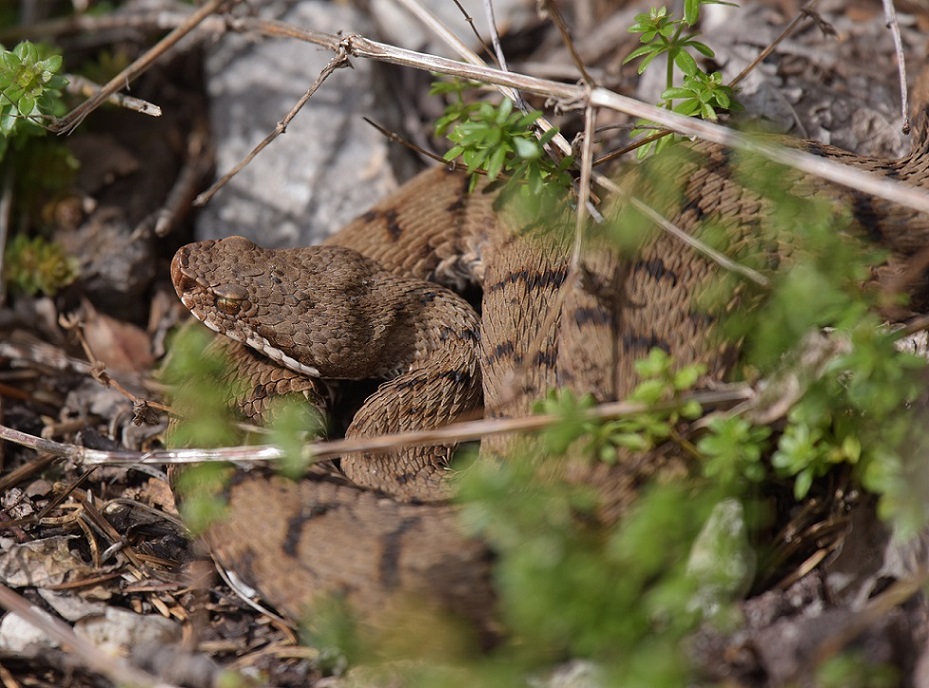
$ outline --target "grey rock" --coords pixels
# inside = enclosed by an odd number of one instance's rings
[[[282,134],[209,202],[198,219],[197,235],[201,240],[240,234],[268,247],[314,244],[397,186],[387,160],[387,143],[381,134],[363,121],[362,114],[381,121],[391,119],[375,104],[375,78],[372,63],[354,59],[352,69],[338,69],[322,85]],[[217,150],[217,177],[227,172],[268,135],[295,104],[333,55],[318,46],[297,41],[226,35],[207,60],[208,88],[211,99],[211,116]],[[312,0],[270,3],[260,15],[326,33],[367,33],[371,28],[361,13],[347,5]]]

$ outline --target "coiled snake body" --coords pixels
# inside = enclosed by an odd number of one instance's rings
[[[241,238],[187,245],[175,255],[171,273],[179,296],[196,317],[233,341],[227,348],[253,386],[243,408],[257,415],[268,395],[314,390],[314,379],[388,378],[357,414],[346,435],[361,436],[443,425],[484,404],[486,416],[523,416],[547,390],[557,386],[594,394],[601,400],[621,398],[636,384],[632,363],[657,345],[671,353],[679,366],[699,361],[708,364],[707,379],[720,379],[731,365],[733,350],[710,337],[711,320],[694,299],[719,268],[669,235],[648,231],[622,254],[597,236],[588,240],[579,275],[569,280],[568,240],[556,234],[539,235],[506,220],[493,207],[493,196],[480,190],[468,195],[465,176],[439,168],[423,173],[330,239],[327,246],[270,251]],[[254,584],[282,611],[297,619],[322,594],[337,594],[371,618],[378,618],[412,596],[485,625],[494,617],[489,552],[482,543],[461,536],[455,507],[445,504],[449,447],[438,446],[385,455],[344,457],[341,476],[316,469],[298,483],[267,475],[239,475],[229,487],[229,515],[205,536],[218,559]],[[708,219],[725,228],[733,243],[748,242],[770,212],[770,202],[734,182],[728,153],[714,145],[696,144],[671,163],[656,161],[628,177],[623,185],[643,196],[683,230],[694,233]],[[791,194],[823,198],[852,213],[853,228],[904,257],[924,247],[929,221],[915,212],[799,174],[782,175]],[[811,152],[921,186],[927,176],[925,111],[914,117],[914,150],[898,162],[866,158],[816,143],[793,142]],[[615,467],[595,465],[584,475],[601,490],[604,513],[615,514],[641,474],[654,470],[655,455]],[[450,289],[473,279],[483,286],[482,317]],[[669,198],[656,193],[652,180],[680,179],[680,193]],[[557,317],[547,317],[560,289],[566,289]]]

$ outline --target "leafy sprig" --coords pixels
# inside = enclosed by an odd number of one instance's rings
[[[61,55],[50,55],[43,57],[45,50],[28,41],[22,41],[12,51],[0,49],[0,160],[4,157],[11,140],[42,133],[46,120],[62,112],[64,107],[61,98],[61,91],[67,84],[67,80],[57,74],[63,63]]]
[[[603,422],[592,420],[586,412],[596,404],[591,394],[578,398],[568,391],[560,390],[550,394],[548,398],[536,406],[537,411],[558,414],[560,421],[545,432],[546,447],[554,454],[563,454],[571,444],[582,437],[587,437],[587,450],[609,464],[617,461],[617,448],[635,451],[645,451],[672,437],[674,427],[683,419],[691,420],[701,416],[702,409],[699,403],[691,400],[669,409],[644,411],[624,418]],[[627,400],[653,406],[663,402],[674,401],[693,388],[706,369],[704,364],[695,364],[676,369],[672,358],[663,349],[653,348],[645,358],[635,362],[635,370],[642,380]]]
[[[559,132],[555,126],[536,137],[535,125],[542,114],[539,110],[523,113],[514,109],[513,102],[505,98],[497,105],[485,101],[469,103],[463,96],[468,84],[460,81],[442,81],[433,85],[431,94],[451,94],[454,100],[446,107],[446,113],[436,121],[435,132],[440,136],[446,136],[454,144],[444,157],[448,162],[460,158],[471,175],[478,171],[483,171],[490,180],[495,180],[502,175],[506,176],[508,190],[522,189],[531,196],[538,196],[545,189],[568,188],[572,181],[567,171],[574,160],[569,156],[556,162],[546,154],[545,148]],[[472,189],[478,178],[472,175]]]
[[[655,59],[663,55],[667,57],[665,88],[661,95],[660,106],[687,116],[696,116],[713,121],[717,120],[719,110],[735,110],[741,107],[734,97],[734,90],[723,83],[721,72],[708,73],[700,69],[694,54],[712,58],[715,54],[711,48],[696,38],[700,35],[694,28],[699,18],[700,8],[704,5],[715,4],[736,6],[732,3],[719,0],[686,0],[683,17],[675,19],[665,7],[651,8],[649,12],[636,15],[634,23],[628,32],[640,34],[641,45],[626,57],[624,64],[641,58],[637,73],[642,74]],[[670,135],[638,148],[638,156],[644,157],[663,148],[673,140]],[[641,119],[632,133],[636,135],[649,132],[657,125]],[[681,85],[676,85],[675,67],[682,73],[683,79]]]

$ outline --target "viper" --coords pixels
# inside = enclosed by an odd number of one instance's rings
[[[716,263],[634,213],[619,198],[603,207],[613,234],[590,227],[579,260],[572,265],[570,232],[559,231],[557,214],[544,223],[499,206],[497,194],[484,182],[469,192],[470,180],[463,173],[437,168],[422,173],[320,246],[269,251],[241,237],[190,244],[177,251],[170,268],[177,294],[193,315],[218,333],[234,367],[248,382],[247,392],[234,402],[248,417],[261,418],[271,397],[295,392],[318,399],[324,381],[375,379],[382,381],[349,423],[346,436],[357,437],[442,426],[482,409],[487,417],[521,417],[552,388],[592,394],[601,401],[623,398],[638,382],[633,363],[656,347],[666,350],[679,366],[705,363],[704,385],[723,379],[736,361],[739,346],[718,336],[716,324],[721,315],[752,304],[750,289],[735,287],[725,302],[709,308],[698,298],[721,272]],[[492,552],[481,542],[461,534],[457,507],[447,501],[455,479],[449,464],[455,447],[438,445],[381,453],[350,454],[333,466],[315,466],[298,482],[269,473],[238,473],[227,486],[228,512],[204,537],[217,559],[254,585],[282,612],[297,619],[324,596],[338,596],[370,619],[386,618],[410,599],[455,613],[486,627],[493,622]],[[731,152],[710,143],[685,144],[621,176],[620,187],[648,203],[685,232],[694,234],[711,225],[724,234],[730,250],[765,255],[768,263],[789,263],[789,247],[761,245],[776,202],[740,183]],[[792,171],[775,170],[786,195],[828,203],[850,219],[846,232],[888,248],[890,256],[879,272],[890,274],[925,245],[929,219],[905,208]],[[596,486],[605,521],[619,515],[644,477],[674,465],[674,451],[657,451],[609,464],[587,464],[572,476]],[[914,146],[910,155],[893,161],[864,157],[814,142],[793,140],[787,145],[918,186],[927,185],[927,112],[922,110],[913,118]],[[480,461],[500,460],[512,448],[511,443],[485,442]],[[481,288],[479,313],[459,293],[470,284]],[[773,172],[768,163],[754,162],[753,173]]]

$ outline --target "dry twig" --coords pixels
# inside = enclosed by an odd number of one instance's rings
[[[180,449],[145,452],[98,450],[44,439],[4,426],[0,426],[0,439],[68,459],[80,465],[134,466],[148,464],[187,464],[214,461],[227,461],[243,465],[280,461],[284,453],[275,446],[259,445],[210,449]],[[387,435],[310,443],[305,448],[307,456],[316,460],[332,459],[353,452],[383,452],[416,445],[466,442],[497,435],[536,431],[550,427],[562,420],[559,414],[542,414],[526,417],[480,420],[454,423],[437,429],[407,432]],[[736,386],[723,390],[698,392],[665,404],[651,405],[629,402],[604,403],[589,409],[585,415],[586,420],[599,420],[623,417],[647,411],[669,410],[687,403],[697,402],[706,408],[725,407],[752,399],[755,393],[749,386]]]
[[[285,133],[288,125],[323,83],[335,70],[348,64],[348,59],[344,51],[340,49],[321,71],[317,78],[283,119],[278,122],[274,130],[269,134],[242,160],[206,191],[198,195],[194,201],[194,205],[201,206],[208,202],[214,195],[245,167],[263,150],[279,136]]]

